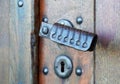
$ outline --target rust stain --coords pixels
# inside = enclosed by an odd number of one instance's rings
[[[44,0],[40,0],[40,22],[41,22],[44,15],[45,9],[45,1]],[[39,18],[38,17],[38,19],[39,19]]]
[[[45,84],[45,77],[42,72],[43,65],[44,61],[44,56],[43,51],[44,53],[43,49],[40,49],[41,48],[43,48],[43,39],[41,37],[39,40],[39,80],[39,84]],[[41,4],[39,6],[40,10],[39,8],[40,12],[39,10],[40,14],[40,17],[36,18],[38,19],[40,20],[40,21],[39,25],[41,23],[43,15],[44,15],[45,4],[44,0],[40,0],[39,3]],[[40,19],[39,19],[39,18],[40,18]]]

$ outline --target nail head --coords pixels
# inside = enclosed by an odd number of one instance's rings
[[[46,67],[43,68],[43,72],[46,76],[47,75],[49,71],[50,70]]]
[[[81,76],[82,74],[82,69],[79,67],[77,67],[76,70],[76,74],[77,76]]]
[[[77,24],[81,24],[83,22],[83,18],[81,16],[76,18],[76,22]]]
[[[44,17],[42,21],[46,23],[48,23],[48,18],[46,17]]]
[[[21,7],[23,6],[23,1],[21,0],[18,1],[18,6]]]

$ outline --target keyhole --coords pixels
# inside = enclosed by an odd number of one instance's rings
[[[61,72],[64,72],[64,68],[65,64],[62,60],[61,65]]]

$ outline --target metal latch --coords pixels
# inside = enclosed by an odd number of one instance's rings
[[[94,50],[97,40],[97,35],[93,33],[89,33],[89,32],[74,28],[71,26],[69,26],[64,24],[56,23],[52,25],[53,24],[47,24],[49,23],[42,22],[41,25],[39,34],[41,37],[45,37],[57,43],[61,44],[74,48],[78,50],[86,51],[90,51]]]

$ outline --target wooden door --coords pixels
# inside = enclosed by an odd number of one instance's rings
[[[95,51],[91,52],[84,52],[73,49],[69,47],[63,46],[55,43],[49,40],[44,38],[40,38],[39,45],[39,84],[119,84],[120,82],[119,80],[120,74],[119,70],[120,64],[119,65],[120,59],[120,55],[119,51],[120,47],[119,44],[120,42],[119,37],[120,31],[119,33],[120,21],[120,1],[118,0],[40,0],[40,21],[44,15],[45,16],[49,18],[49,23],[54,23],[60,19],[69,19],[74,24],[76,28],[99,34],[98,35],[98,42]],[[54,62],[56,57],[61,54],[64,54],[69,56],[72,59],[74,67],[72,74],[69,78],[65,79],[61,79],[55,75],[54,70]],[[75,73],[75,70],[77,66],[83,67],[82,68],[83,72],[81,76],[77,76]],[[80,16],[83,18],[83,23],[79,26],[76,22],[76,17],[77,17]],[[44,75],[42,71],[43,67],[44,67],[47,66],[49,70],[49,71],[48,75]]]
[[[120,63],[119,65],[120,59],[120,30],[120,0],[23,0],[23,5],[19,6],[18,2],[22,0],[1,0],[0,1],[0,84],[120,84]],[[97,45],[95,51],[89,52],[85,52],[76,50],[72,48],[57,44],[47,39],[39,37],[39,32],[41,20],[44,15],[48,17],[50,23],[52,24],[56,22],[61,19],[68,19],[73,23],[76,28],[95,33],[98,35],[98,40]],[[54,62],[56,57],[62,54],[69,56],[72,60],[74,65],[72,75],[66,79],[62,79],[57,76],[54,71]],[[82,68],[82,75],[77,77],[75,70],[78,65]],[[83,19],[83,23],[80,25],[76,23],[76,18],[80,15]],[[43,74],[43,69],[45,66],[49,68],[49,73],[46,75]]]
[[[85,52],[76,50],[72,48],[61,45],[58,44],[53,42],[48,39],[42,38],[40,38],[39,47],[39,62],[40,60],[39,67],[39,84],[93,84],[94,74],[94,53],[92,52]],[[40,15],[42,16],[46,16],[49,20],[48,22],[52,24],[53,24],[59,20],[62,19],[67,19],[71,21],[75,26],[76,28],[85,30],[90,32],[94,32],[94,0],[89,0],[85,1],[79,0],[40,0]],[[61,54],[69,56],[72,59],[74,68],[73,69],[72,75],[68,78],[66,79],[62,79],[57,76],[54,71],[54,64],[55,58]],[[77,76],[75,73],[75,69],[79,66],[82,68],[82,72],[83,72],[81,76]],[[79,17],[80,15],[83,19],[83,23],[80,25],[79,26],[76,22],[76,18]],[[44,67],[48,67],[49,71],[48,75],[44,75],[43,73],[43,69]]]

